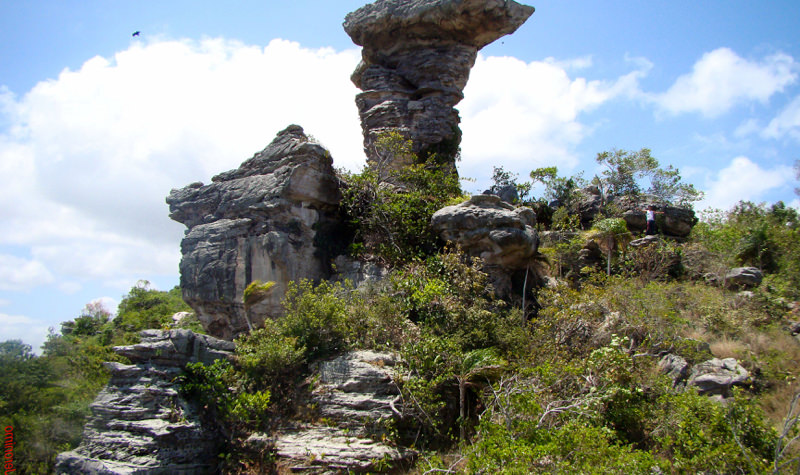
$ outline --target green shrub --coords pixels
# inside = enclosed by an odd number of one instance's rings
[[[439,245],[437,236],[430,227],[430,221],[433,214],[461,194],[457,175],[436,161],[436,157],[430,157],[423,163],[416,163],[417,159],[410,155],[410,144],[397,133],[390,133],[379,138],[377,142],[390,162],[393,156],[407,157],[404,161],[407,165],[397,169],[375,163],[358,174],[343,173],[342,205],[346,218],[355,231],[355,241],[350,250],[374,256],[393,264],[406,262],[413,258],[430,255],[436,251]]]
[[[349,324],[347,302],[345,294],[352,290],[339,283],[334,284],[324,281],[315,287],[309,280],[304,279],[298,282],[290,282],[284,299],[285,315],[280,321],[281,332],[284,336],[296,339],[296,346],[304,349],[306,357],[309,361],[334,354],[348,349],[352,338],[352,329]]]
[[[305,348],[297,346],[297,338],[285,336],[281,333],[278,324],[274,321],[269,319],[264,322],[264,327],[256,330],[236,340],[236,359],[241,368],[255,387],[262,387],[273,386],[284,377],[296,371],[303,362],[304,358]]]

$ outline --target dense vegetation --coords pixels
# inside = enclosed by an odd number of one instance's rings
[[[560,177],[556,168],[533,170],[530,183],[519,184],[512,174],[496,168],[493,190],[513,185],[521,203],[536,208],[542,230],[560,230],[564,237],[542,248],[541,277],[550,283],[524,296],[536,304],[536,312],[523,312],[521,300],[498,300],[478,259],[470,259],[455,247],[445,247],[427,227],[434,210],[463,198],[455,178],[434,166],[436,157],[398,169],[369,168],[358,174],[345,174],[344,211],[353,230],[352,255],[392,266],[386,279],[355,289],[350,283],[292,282],[284,300],[286,316],[238,338],[235,361],[190,365],[182,381],[184,394],[203,400],[228,443],[224,450],[225,469],[231,472],[269,470],[269,454],[250,454],[242,441],[253,431],[268,431],[286,417],[314,419],[307,400],[309,364],[353,348],[393,350],[402,356],[402,375],[396,382],[402,390],[404,421],[373,428],[377,437],[421,450],[418,473],[762,473],[799,471],[797,404],[800,346],[786,326],[797,319],[800,296],[800,216],[782,203],[770,205],[743,203],[726,212],[708,212],[684,243],[665,239],[648,248],[630,249],[625,244],[636,237],[620,227],[620,210],[613,197],[652,199],[688,206],[700,193],[680,181],[678,170],[662,169],[646,148],[638,152],[612,151],[597,155],[608,170],[589,182],[580,176]],[[101,361],[120,359],[109,348],[132,342],[138,329],[169,327],[172,313],[185,309],[177,289],[160,293],[140,284],[124,298],[115,317],[94,305],[50,335],[39,358],[17,340],[0,344],[2,418],[19,427],[17,457],[32,472],[49,472],[55,453],[76,446],[88,403],[107,380]],[[657,369],[659,358],[668,352],[697,364],[713,357],[737,359],[751,373],[752,381],[723,403],[677,386]],[[759,267],[766,275],[762,285],[748,294],[726,289],[723,276],[729,268],[742,265]],[[576,215],[582,188],[592,183],[603,191],[604,205],[594,222],[583,229]],[[577,267],[580,249],[592,238],[605,247],[607,259],[596,267]],[[380,144],[388,154],[409,154],[407,144],[389,135]],[[254,283],[245,296],[245,304],[271,289],[269,284]],[[539,199],[529,197],[537,182],[546,187]]]

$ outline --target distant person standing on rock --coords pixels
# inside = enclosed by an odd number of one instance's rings
[[[645,209],[646,217],[646,230],[645,235],[656,235],[655,213],[662,214],[664,213],[660,211],[655,211],[654,206],[650,205]]]

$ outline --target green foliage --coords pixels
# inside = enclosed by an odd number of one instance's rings
[[[661,168],[657,159],[651,156],[649,149],[643,148],[638,151],[630,151],[615,149],[598,153],[596,161],[605,167],[601,175],[594,178],[593,183],[599,186],[606,196],[638,196],[643,190],[639,182],[649,178],[650,186],[646,191],[660,199],[681,206],[689,207],[692,202],[702,199],[703,193],[696,190],[693,185],[682,183],[679,171],[670,165],[665,169]]]
[[[237,339],[236,356],[238,364],[251,381],[256,382],[255,387],[262,387],[266,384],[271,384],[296,371],[304,360],[305,348],[297,345],[297,338],[283,335],[279,326],[275,321],[267,319],[263,327]]]
[[[586,234],[586,238],[596,241],[607,253],[607,274],[611,276],[611,265],[612,255],[616,250],[620,250],[624,251],[627,245],[632,239],[632,234],[628,231],[626,221],[621,218],[608,218],[597,221]]]
[[[221,432],[228,435],[230,440],[242,433],[263,428],[270,416],[270,394],[269,390],[248,392],[241,391],[241,378],[230,362],[224,359],[217,359],[213,364],[193,363],[187,364],[184,374],[179,377],[182,395],[199,403],[210,413],[210,420],[216,423]]]
[[[254,280],[243,290],[243,302],[246,307],[249,307],[267,297],[275,285],[275,282],[269,281],[265,283],[259,280]]]
[[[559,209],[573,209],[577,201],[580,197],[580,189],[586,186],[586,182],[583,178],[581,174],[569,177],[559,177],[557,166],[534,169],[530,174],[531,179],[535,182],[541,182],[545,187],[545,191],[544,195],[547,199],[557,201],[559,205]]]
[[[296,345],[304,349],[306,357],[311,360],[330,355],[348,348],[350,341],[351,331],[347,317],[347,303],[343,294],[347,291],[341,283],[332,284],[325,281],[314,287],[308,279],[297,282],[290,283],[284,299],[285,315],[280,322],[283,336],[296,339]]]
[[[763,204],[757,205],[750,202],[741,202],[729,212],[714,211],[706,212],[703,219],[692,231],[692,239],[695,252],[706,256],[705,260],[691,262],[694,266],[689,268],[696,273],[715,272],[720,275],[729,268],[737,266],[752,266],[760,268],[765,274],[773,274],[767,279],[768,283],[764,288],[780,297],[796,299],[800,298],[800,217],[795,209],[788,207],[781,201],[770,206]],[[715,269],[713,265],[718,263],[719,267]]]
[[[725,407],[705,397],[688,391],[683,393],[662,395],[657,402],[657,412],[653,422],[653,436],[663,454],[671,460],[675,471],[695,473],[713,469],[721,473],[766,473],[772,458],[777,434],[764,419],[762,412],[745,398],[737,397]]]
[[[443,207],[455,197],[462,195],[456,174],[444,169],[432,158],[423,163],[415,163],[413,157],[403,161],[409,164],[396,170],[379,164],[366,168],[359,174],[343,174],[344,183],[342,205],[346,218],[355,231],[355,248],[368,255],[379,257],[391,263],[401,263],[413,258],[432,254],[438,247],[438,237],[430,228],[430,219],[434,212]],[[395,137],[391,135],[379,138],[378,145],[384,139],[388,142],[384,146],[385,155],[407,157],[410,153],[410,143],[403,142],[401,136]]]
[[[177,312],[190,311],[190,307],[183,301],[180,290],[177,286],[168,292],[158,291],[150,288],[149,281],[139,281],[122,300],[118,307],[117,315],[112,321],[115,333],[122,333],[134,334],[143,329],[156,328],[162,328],[171,324],[171,316]]]

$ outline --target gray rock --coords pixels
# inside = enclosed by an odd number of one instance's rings
[[[334,260],[334,266],[336,271],[335,280],[340,282],[349,281],[356,287],[373,282],[376,282],[387,276],[389,271],[385,268],[373,262],[365,262],[354,259],[344,255],[339,255]]]
[[[731,387],[735,385],[745,386],[751,383],[749,372],[744,368],[733,358],[722,359],[714,358],[696,365],[692,368],[687,385],[696,387],[700,394],[711,395],[720,395],[726,398],[730,393]]]
[[[324,247],[315,244],[330,242],[332,236],[320,236],[322,232],[336,222],[335,214],[340,194],[330,155],[323,147],[309,140],[301,127],[293,125],[280,132],[272,143],[234,170],[215,176],[209,185],[195,183],[179,190],[173,190],[167,199],[171,218],[185,224],[188,229],[182,242],[181,283],[184,298],[195,311],[201,323],[208,332],[220,338],[231,339],[242,332],[261,325],[266,318],[278,316],[283,312],[280,303],[289,281],[305,278],[316,280],[329,277],[328,258]],[[247,315],[242,302],[243,290],[254,280],[277,282],[270,296],[251,308]]]
[[[378,424],[385,420],[389,420],[398,415],[399,390],[393,382],[393,373],[397,359],[396,355],[366,351],[354,351],[326,362],[322,362],[319,367],[319,381],[312,394],[312,402],[316,403],[321,417],[338,422],[339,427],[346,427],[362,435],[367,435],[364,431],[368,424]]]
[[[499,196],[501,200],[510,204],[516,204],[519,200],[519,194],[515,185],[505,185],[496,190],[489,189],[483,192],[483,194],[487,194]]]
[[[378,441],[362,437],[357,437],[341,429],[334,427],[310,426],[285,431],[278,435],[275,444],[279,473],[302,473],[325,474],[360,473],[380,473],[390,471],[396,472],[400,469],[409,467],[416,454],[410,450],[390,446]]]
[[[389,130],[397,131],[412,140],[414,152],[424,157],[433,152],[455,172],[455,160],[460,142],[459,117],[454,107],[463,97],[463,91],[479,49],[505,35],[512,33],[528,19],[535,9],[509,0],[378,0],[347,15],[343,27],[355,43],[362,46],[362,59],[351,78],[362,91],[356,98],[364,135],[365,152],[372,163],[380,161],[372,146],[379,134]]]
[[[467,201],[440,209],[432,216],[431,225],[443,240],[457,243],[468,255],[481,258],[498,294],[504,295],[511,291],[511,274],[517,271],[526,271],[536,257],[538,249],[538,235],[534,227],[536,223],[536,216],[532,209],[525,207],[516,208],[494,195],[474,195]]]
[[[670,377],[673,382],[673,386],[677,386],[685,382],[689,374],[689,365],[687,361],[679,355],[671,354],[665,354],[660,360],[658,366],[660,371]]]
[[[725,286],[730,289],[740,289],[757,287],[763,279],[763,274],[758,268],[752,267],[742,267],[731,269],[725,276]]]
[[[318,418],[327,424],[287,425],[278,430],[274,437],[254,436],[247,442],[275,447],[278,468],[295,473],[323,473],[382,472],[410,466],[416,455],[415,451],[387,445],[377,441],[383,423],[400,417],[402,407],[397,386],[393,382],[394,368],[398,361],[397,355],[368,351],[354,351],[328,361],[321,362],[316,369],[316,382],[310,400],[316,406]]]
[[[657,244],[661,241],[660,237],[656,235],[649,235],[642,238],[637,239],[630,242],[629,245],[634,248],[647,246]]]
[[[112,378],[90,406],[91,414],[85,428],[81,443],[75,450],[57,455],[55,471],[59,474],[193,474],[216,473],[216,455],[219,442],[217,435],[201,425],[200,411],[196,404],[181,397],[174,379],[189,362],[211,363],[216,359],[230,357],[234,348],[232,343],[186,330],[145,330],[140,344],[114,348],[116,352],[129,358],[133,364],[106,363]]]

